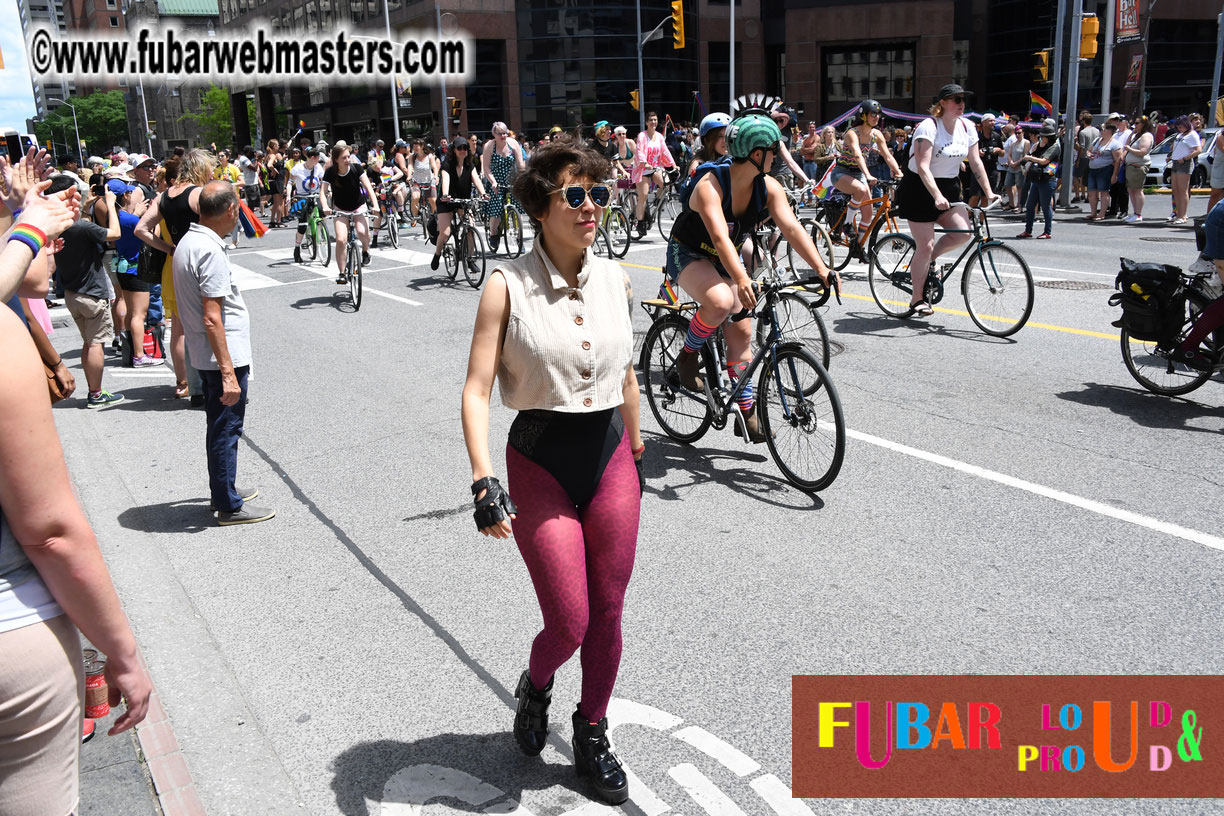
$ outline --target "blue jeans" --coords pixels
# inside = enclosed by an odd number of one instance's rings
[[[1035,221],[1036,209],[1039,202],[1042,209],[1045,224],[1044,233],[1052,233],[1052,202],[1057,180],[1052,177],[1030,182],[1026,204],[1026,221],[1025,232],[1031,232]]]
[[[241,509],[243,502],[235,487],[237,463],[238,442],[242,433],[246,407],[249,366],[235,367],[235,372],[241,391],[238,403],[227,407],[220,402],[223,393],[221,372],[217,371],[201,370],[207,427],[206,446],[211,498],[214,508],[223,512],[234,512]]]

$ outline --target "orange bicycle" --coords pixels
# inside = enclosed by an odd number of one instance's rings
[[[880,180],[881,195],[867,201],[874,207],[873,216],[869,224],[863,226],[860,210],[850,205],[849,197],[839,191],[835,191],[818,205],[816,215],[817,224],[821,229],[811,229],[811,236],[822,256],[829,260],[829,266],[836,271],[844,270],[852,258],[866,264],[877,239],[883,234],[900,232],[893,204],[893,191],[900,180]]]

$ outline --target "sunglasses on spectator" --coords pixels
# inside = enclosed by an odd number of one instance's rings
[[[459,142],[453,145],[454,150],[468,150],[470,146],[467,142]]]
[[[965,96],[955,96],[953,97],[948,97],[947,99],[952,102],[958,104],[965,104]]]
[[[610,200],[610,189],[605,185],[599,184],[587,188],[577,185],[571,185],[559,190],[555,190],[550,194],[563,193],[566,202],[570,209],[579,209],[584,204],[589,192],[592,203],[599,207],[606,207]]]

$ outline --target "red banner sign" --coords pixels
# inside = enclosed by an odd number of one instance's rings
[[[1224,722],[1224,676],[934,676],[796,676],[792,678],[792,778],[796,798],[1112,798],[1212,798],[1224,796],[1224,758],[1214,746]]]
[[[1132,62],[1126,78],[1125,89],[1138,88],[1139,84],[1143,61],[1143,55],[1137,55],[1132,58]]]
[[[1117,0],[1116,5],[1115,36],[1116,43],[1123,43],[1141,40],[1142,36],[1139,20],[1139,0]]]

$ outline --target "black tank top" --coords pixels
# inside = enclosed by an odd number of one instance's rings
[[[449,176],[448,193],[451,198],[471,198],[473,183],[472,184],[473,168],[457,166],[455,172],[449,169],[445,171]]]
[[[716,162],[700,166],[691,183],[695,186],[706,174],[713,174],[722,192],[722,210],[732,242],[738,249],[767,214],[765,178],[759,174],[753,182],[751,198],[744,212],[737,217],[732,210],[731,181],[731,167],[730,163]],[[700,214],[690,209],[690,202],[686,200],[682,211],[675,221],[670,239],[682,245],[693,254],[718,261],[718,255],[705,223]]]
[[[173,243],[177,245],[181,239],[187,232],[191,224],[199,222],[199,214],[190,208],[190,198],[192,191],[196,189],[196,185],[191,185],[176,196],[171,197],[168,192],[163,192],[159,205],[160,213],[165,220]]]

